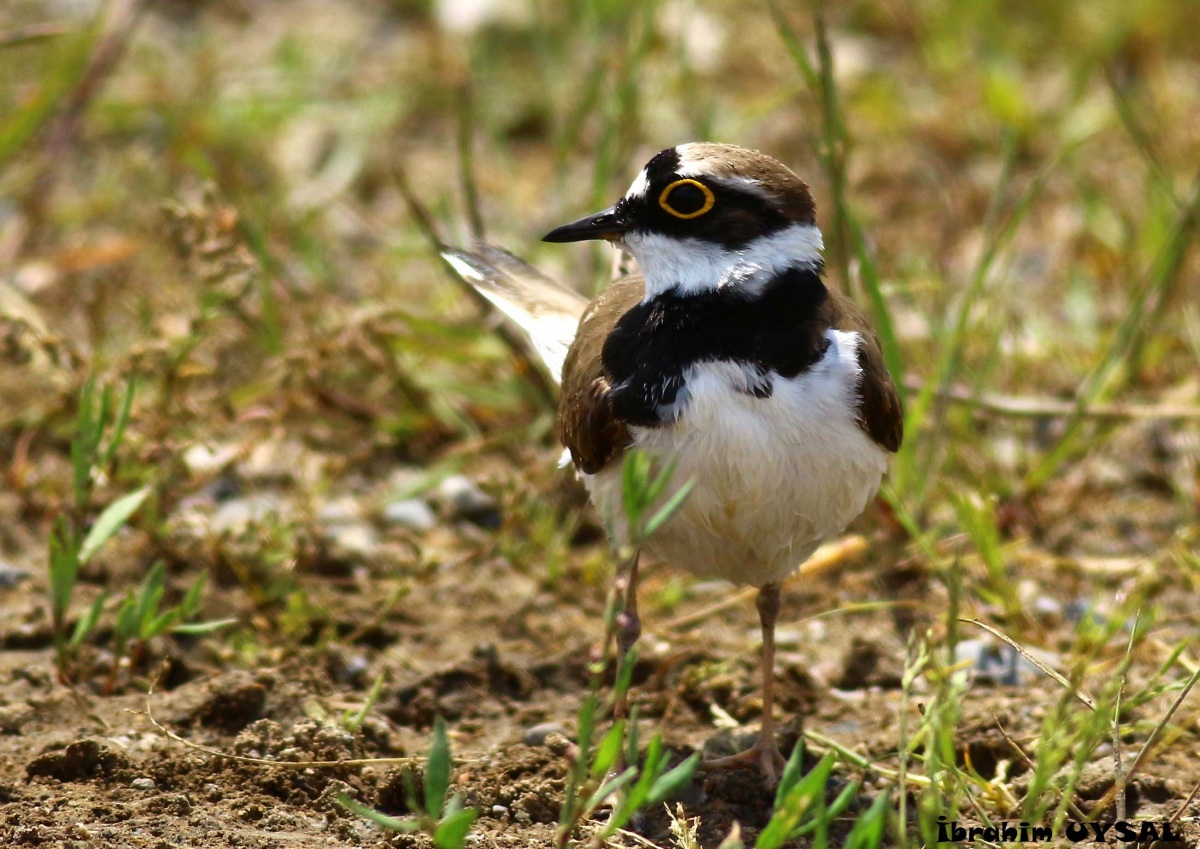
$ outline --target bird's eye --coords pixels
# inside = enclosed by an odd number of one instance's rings
[[[658,200],[660,207],[673,216],[684,220],[697,218],[709,212],[715,204],[715,196],[709,188],[696,180],[688,179],[680,179],[666,186],[661,193]]]

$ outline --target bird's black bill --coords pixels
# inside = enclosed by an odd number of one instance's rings
[[[543,237],[543,241],[559,243],[598,239],[614,240],[621,237],[630,228],[615,206],[556,228]]]

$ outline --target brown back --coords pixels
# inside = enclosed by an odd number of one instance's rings
[[[902,445],[904,417],[902,402],[891,375],[887,370],[879,340],[867,317],[860,308],[839,292],[830,289],[830,296],[824,305],[829,326],[833,329],[858,332],[861,338],[858,354],[859,364],[862,371],[859,387],[858,425],[879,445],[894,454]]]
[[[603,366],[601,352],[605,341],[620,317],[641,301],[644,295],[644,280],[639,274],[614,281],[588,307],[581,318],[577,334],[564,362],[562,387],[557,420],[557,430],[560,441],[570,450],[574,465],[585,473],[594,474],[606,466],[613,457],[629,445],[631,440],[627,426],[614,416],[607,397],[611,384]]]

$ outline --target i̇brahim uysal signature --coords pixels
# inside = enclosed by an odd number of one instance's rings
[[[1060,836],[1055,836],[1051,827],[1034,825],[1027,822],[1011,823],[1007,821],[989,827],[960,825],[958,821],[948,821],[945,816],[939,816],[938,843],[966,843],[980,839],[990,842],[1050,842],[1056,840],[1071,842],[1106,842],[1147,843],[1152,841],[1167,842],[1181,842],[1183,838],[1179,825],[1168,820],[1152,821],[1119,821],[1085,823],[1067,820]]]

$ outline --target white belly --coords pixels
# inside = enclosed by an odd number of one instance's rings
[[[686,395],[679,418],[670,426],[634,429],[634,444],[654,455],[677,463],[670,491],[692,478],[695,487],[677,514],[655,534],[647,546],[650,552],[691,573],[759,586],[780,580],[798,568],[824,540],[841,532],[874,497],[887,466],[887,453],[865,434],[856,421],[858,369],[856,332],[827,331],[832,342],[823,360],[793,380],[775,376],[771,397],[761,399],[736,388],[747,381],[741,366],[731,363],[696,364],[686,373]],[[584,475],[585,482],[606,523],[624,540],[627,531],[621,509],[621,465],[617,463],[595,475]]]

